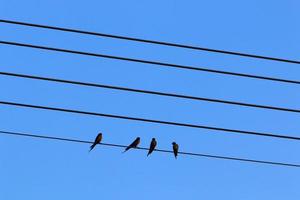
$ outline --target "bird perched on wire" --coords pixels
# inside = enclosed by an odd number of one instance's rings
[[[132,148],[137,148],[138,144],[139,146],[140,141],[140,137],[138,137],[128,146],[127,146],[123,153],[127,151]]]
[[[98,144],[101,142],[102,138],[102,133],[99,133],[95,139],[94,142],[90,147],[90,151]]]
[[[179,146],[176,142],[172,142],[174,155],[177,160],[177,157],[179,148]]]
[[[149,156],[154,150],[157,144],[156,139],[154,138],[152,138],[149,149],[147,156]]]

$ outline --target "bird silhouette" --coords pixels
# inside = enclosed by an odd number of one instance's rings
[[[136,148],[140,142],[140,137],[138,137],[128,146],[127,146],[123,153],[127,151],[132,148]]]
[[[177,160],[177,158],[179,146],[176,142],[172,142],[174,155]]]
[[[152,153],[155,148],[157,144],[156,139],[154,138],[152,138],[149,149],[147,156],[148,156]]]
[[[90,151],[98,144],[101,142],[102,138],[102,133],[99,133],[95,139],[94,142],[90,147]]]

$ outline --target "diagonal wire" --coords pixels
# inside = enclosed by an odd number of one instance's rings
[[[195,46],[180,44],[167,42],[151,40],[124,36],[109,34],[87,31],[75,29],[66,28],[46,25],[36,24],[24,22],[9,20],[0,19],[0,22],[5,23],[19,25],[34,27],[62,31],[83,34],[98,36],[103,37],[118,39],[132,41],[145,43],[169,46],[180,48],[190,49],[194,50],[211,52],[238,56],[254,58],[282,62],[297,64],[300,64],[300,61],[281,58],[257,55],[231,51],[222,50]]]
[[[88,52],[79,51],[66,49],[56,48],[46,46],[42,46],[30,44],[20,43],[8,41],[0,41],[0,44],[4,44],[8,45],[25,47],[29,48],[40,49],[49,51],[53,51],[67,53],[82,55],[88,56],[99,57],[109,59],[113,59],[131,62],[132,62],[155,65],[156,66],[160,66],[164,67],[181,69],[199,71],[204,71],[210,73],[214,73],[226,75],[227,75],[250,78],[256,79],[273,81],[280,82],[298,84],[300,84],[300,81],[284,79],[270,77],[262,76],[247,74],[231,72],[211,69],[192,66],[183,65],[154,61],[146,60],[131,58],[115,56],[111,55],[94,53]]]
[[[257,108],[274,110],[290,112],[300,113],[300,110],[287,108],[262,105],[246,103],[217,99],[208,98],[191,96],[178,94],[168,93],[153,91],[123,87],[108,85],[92,83],[82,82],[70,80],[60,79],[45,77],[14,73],[6,72],[1,72],[0,70],[0,75],[10,76],[14,77],[31,79],[55,82],[70,84],[84,86],[102,88],[131,92],[147,94],[162,96],[166,96],[170,97],[186,99],[211,102],[227,104],[239,106],[252,107]]]
[[[29,108],[47,110],[63,112],[80,114],[87,115],[102,117],[120,119],[135,121],[145,122],[150,123],[160,124],[176,126],[203,129],[218,131],[233,133],[251,135],[269,137],[284,139],[295,140],[300,140],[300,138],[298,137],[289,136],[277,134],[261,132],[248,131],[244,130],[232,129],[216,127],[185,123],[175,122],[166,121],[151,119],[141,118],[126,116],[109,114],[85,111],[76,110],[61,108],[35,105],[4,101],[0,101],[0,104],[11,106],[21,107],[25,107]]]
[[[185,155],[193,156],[210,158],[215,159],[229,160],[243,162],[249,162],[259,164],[264,164],[281,166],[290,167],[295,167],[299,168],[300,166],[299,164],[295,164],[279,162],[268,161],[260,160],[248,159],[244,158],[232,157],[215,155],[198,153],[185,152],[181,151],[183,152],[178,152],[178,154]],[[74,139],[58,137],[48,136],[24,133],[17,132],[5,131],[0,130],[0,134],[4,134],[9,135],[27,137],[36,138],[52,140],[56,140],[69,142],[80,143],[91,144],[94,142],[89,141]],[[125,148],[128,146],[123,145],[107,143],[100,143],[99,145],[114,147],[121,148]],[[173,152],[169,150],[155,149],[154,151],[166,153],[173,153]],[[148,151],[150,149],[146,148],[139,147],[135,149],[142,150],[146,150]]]

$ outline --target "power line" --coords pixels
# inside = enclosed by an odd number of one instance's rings
[[[64,112],[71,113],[81,114],[94,116],[110,118],[122,119],[127,120],[144,122],[151,123],[170,125],[184,127],[203,129],[219,131],[235,133],[242,134],[260,136],[270,137],[284,139],[296,140],[300,140],[300,138],[298,137],[289,136],[277,134],[249,131],[235,129],[231,129],[216,127],[200,125],[184,123],[176,122],[165,121],[152,119],[141,118],[125,116],[94,112],[75,110],[62,108],[52,107],[48,107],[44,106],[27,104],[19,103],[14,102],[0,101],[0,104],[19,107],[24,107],[37,109],[48,110]]]
[[[263,164],[276,165],[280,166],[293,167],[300,167],[300,165],[299,164],[295,164],[279,162],[268,161],[249,159],[233,157],[222,156],[207,154],[196,153],[186,152],[178,152],[178,154],[185,155],[193,156],[210,158],[215,159],[231,160],[243,162],[247,162]],[[3,131],[0,130],[0,133],[3,134],[18,136],[36,138],[64,141],[69,142],[80,143],[91,144],[94,142],[89,141],[74,139],[58,137],[46,136],[33,134],[23,133],[17,132]],[[128,146],[123,145],[107,143],[100,143],[99,145],[114,147],[121,148],[125,148]],[[154,151],[166,153],[173,153],[172,151],[159,149],[155,149]],[[141,150],[150,150],[147,148],[139,147],[136,149]]]
[[[174,68],[189,70],[202,71],[213,73],[229,75],[242,77],[258,79],[265,80],[280,82],[298,84],[300,84],[300,81],[290,80],[286,79],[282,79],[269,77],[253,75],[240,73],[230,72],[224,71],[205,68],[200,68],[192,66],[174,64],[161,62],[153,61],[138,59],[123,57],[116,56],[103,54],[99,54],[95,53],[78,51],[65,49],[49,47],[45,46],[41,46],[30,44],[21,43],[6,41],[0,41],[0,44],[3,44],[17,46],[32,48],[46,50],[59,52],[75,54],[88,56],[99,57],[109,59],[123,60],[124,61],[141,63],[146,64],[158,65],[160,66]]]
[[[254,58],[268,60],[283,62],[291,63],[296,64],[300,64],[300,61],[286,59],[273,57],[264,56],[252,54],[230,51],[215,49],[196,46],[192,46],[188,45],[172,43],[159,41],[143,39],[131,37],[116,35],[101,33],[97,32],[93,32],[81,30],[67,28],[52,26],[22,22],[17,21],[7,20],[0,19],[0,22],[5,23],[19,25],[34,27],[48,29],[70,32],[82,34],[91,35],[110,38],[125,40],[139,42],[153,44],[182,48],[195,50],[211,52],[225,54],[233,55],[238,56]]]
[[[123,87],[108,85],[92,83],[83,82],[68,80],[60,79],[45,77],[22,74],[20,74],[5,72],[1,72],[0,70],[0,75],[11,76],[20,78],[24,78],[31,79],[47,81],[63,83],[76,85],[92,87],[103,88],[117,90],[132,92],[139,93],[155,95],[161,96],[165,96],[177,98],[187,99],[210,102],[227,104],[239,106],[252,107],[257,108],[274,110],[290,112],[300,113],[300,110],[287,108],[269,106],[265,105],[262,105],[246,103],[230,101],[219,99],[215,99],[200,97],[191,96],[178,94],[167,93],[154,91],[145,90],[129,88],[127,87]]]

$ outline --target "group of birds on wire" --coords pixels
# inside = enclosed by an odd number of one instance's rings
[[[261,76],[255,75],[238,73],[194,66],[182,65],[161,62],[157,61],[145,60],[123,57],[86,52],[67,49],[54,48],[52,47],[6,41],[0,41],[1,44],[11,45],[46,50],[90,56],[120,60],[146,64],[149,64],[175,68],[201,71],[220,74],[228,75],[274,81],[297,84],[300,84],[300,81]],[[226,54],[247,57],[284,62],[298,64],[300,64],[300,61],[294,60],[250,54],[245,53],[222,50],[180,44],[157,41],[116,35],[107,34],[74,29],[37,24],[0,19],[0,22],[3,23],[19,25],[40,28],[91,35],[118,39],[159,45],[170,46],[181,48]],[[104,85],[72,81],[26,75],[14,74],[10,73],[0,72],[1,75],[5,75],[43,80],[61,82],[73,84],[98,87],[144,93],[190,99],[222,103],[245,106],[293,112],[300,112],[300,110],[260,105],[238,102],[216,99],[212,99],[182,95],[142,90]],[[203,126],[190,124],[176,123],[145,119],[135,118],[120,116],[115,116],[99,113],[90,113],[81,111],[44,107],[40,106],[28,105],[2,101],[0,104],[46,109],[77,113],[111,117],[158,123],[192,127],[218,130],[223,131],[265,136],[290,139],[298,139],[300,138],[265,133],[261,133],[239,130]],[[138,148],[140,141],[140,137],[137,137],[131,144],[127,146],[124,152],[128,151],[130,149]],[[156,139],[152,138],[147,156],[149,156],[155,149],[157,145]],[[100,144],[102,139],[102,133],[99,133],[95,139],[94,143],[90,146],[90,151],[98,144]],[[172,142],[174,156],[177,158],[179,146],[176,142]]]
[[[137,148],[140,143],[140,137],[137,137],[131,144],[127,146],[123,152],[124,153],[129,150]],[[96,145],[101,143],[103,137],[101,132],[96,137],[93,143],[90,147],[90,151],[94,149]],[[154,151],[157,145],[157,142],[155,138],[152,138],[147,155],[148,156]],[[172,142],[173,152],[176,159],[177,159],[178,154],[179,146],[176,142]]]

